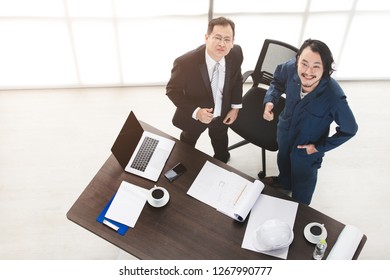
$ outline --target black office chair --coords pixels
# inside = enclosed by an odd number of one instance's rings
[[[228,147],[229,151],[249,143],[256,145],[262,149],[262,171],[258,172],[258,177],[262,180],[266,175],[266,150],[273,151],[278,151],[278,146],[276,140],[276,127],[279,115],[284,107],[285,101],[282,97],[274,108],[274,120],[270,122],[263,119],[263,99],[268,87],[273,79],[273,74],[278,64],[285,62],[294,57],[299,49],[286,43],[275,40],[265,39],[258,61],[254,70],[247,71],[243,75],[243,83],[251,76],[254,85],[243,95],[242,107],[235,122],[229,127],[236,133],[245,139],[235,144]]]

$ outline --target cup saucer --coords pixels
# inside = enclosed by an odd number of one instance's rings
[[[316,244],[322,239],[326,239],[327,237],[327,231],[323,224],[321,224],[317,222],[313,222],[308,224],[307,224],[305,228],[304,229],[304,235],[307,240],[311,243]],[[313,234],[310,230],[314,227],[318,227],[321,229],[321,233],[317,235]]]

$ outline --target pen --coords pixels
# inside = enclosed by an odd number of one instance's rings
[[[116,231],[120,230],[118,229],[120,228],[107,220],[105,218],[103,221],[103,224],[107,226]]]
[[[236,204],[244,191],[246,188],[246,184],[243,189],[242,189],[235,202],[234,205],[236,205]]]

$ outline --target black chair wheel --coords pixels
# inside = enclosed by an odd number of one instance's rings
[[[265,177],[265,172],[264,171],[260,171],[258,174],[259,179],[264,179]]]

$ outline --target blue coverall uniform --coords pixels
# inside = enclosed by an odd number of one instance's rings
[[[309,205],[317,182],[317,174],[322,162],[325,152],[335,148],[347,141],[356,134],[358,127],[353,114],[347,102],[345,94],[337,82],[332,78],[322,78],[317,87],[301,100],[301,83],[297,71],[296,60],[292,59],[285,63],[278,66],[274,73],[274,77],[264,99],[264,105],[268,102],[276,104],[282,94],[286,93],[286,102],[285,107],[279,117],[277,129],[278,154],[277,159],[279,171],[279,183],[285,188],[292,191],[292,197],[298,201]],[[313,154],[307,154],[306,149],[298,149],[297,145],[314,144],[318,152]],[[337,125],[336,132],[330,136],[330,126],[334,121]]]

